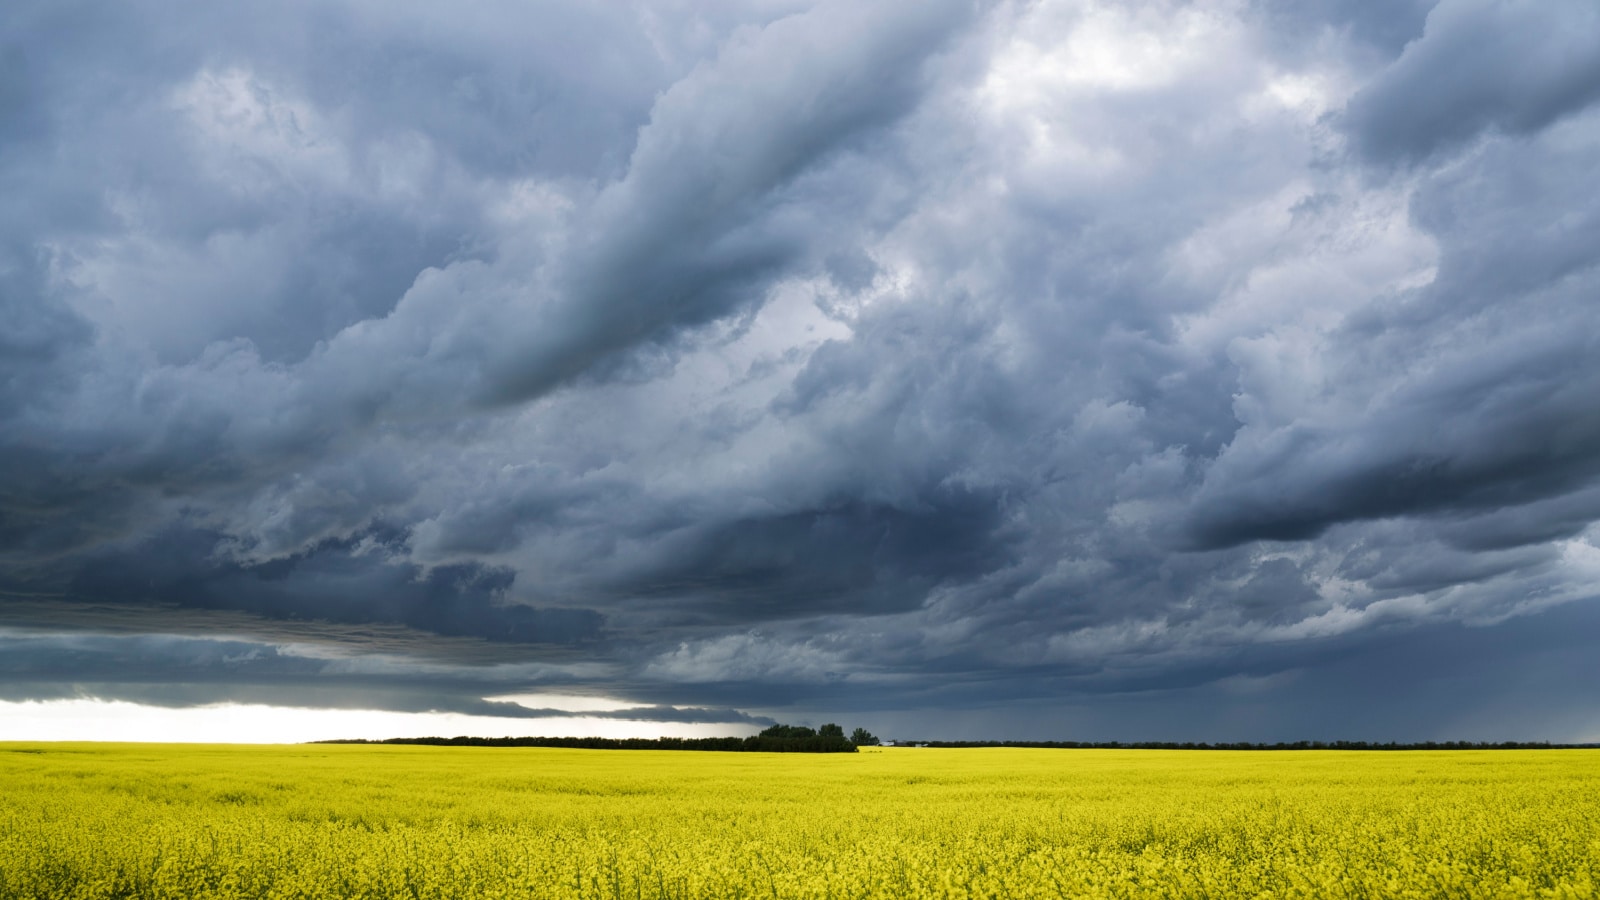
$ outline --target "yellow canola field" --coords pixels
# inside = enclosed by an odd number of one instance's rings
[[[1222,752],[900,748],[832,755],[314,745],[279,747],[58,744],[0,744],[0,898],[888,897],[1317,897],[1594,897],[1600,884],[1600,751]]]

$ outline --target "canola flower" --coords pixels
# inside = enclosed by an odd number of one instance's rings
[[[1238,752],[894,748],[856,754],[812,755],[365,746],[250,747],[0,743],[0,898],[912,898],[916,897],[1585,898],[1600,891],[1600,751]]]

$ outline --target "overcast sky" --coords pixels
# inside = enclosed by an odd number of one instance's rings
[[[1018,2],[299,2],[13,0],[0,7],[0,739],[49,736],[48,721],[130,721],[168,737],[205,709],[258,723],[296,707],[323,729],[468,733],[747,733],[770,721],[859,724],[888,737],[1120,740],[1600,740],[1600,7],[1591,0],[1194,0]]]

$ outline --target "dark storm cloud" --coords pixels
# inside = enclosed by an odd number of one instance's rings
[[[95,697],[172,705],[227,702],[547,716],[493,697],[558,689],[638,705],[603,715],[627,720],[749,722],[843,710],[938,724],[941,709],[1016,735],[1061,711],[1060,728],[1133,729],[1095,737],[1279,737],[1270,715],[1313,702],[1355,724],[1368,681],[1339,682],[1362,659],[1444,706],[1421,733],[1310,736],[1428,738],[1472,712],[1402,664],[1407,648],[1454,640],[1509,672],[1555,638],[1541,622],[1587,623],[1599,571],[1600,377],[1592,300],[1600,286],[1598,14],[1586,3],[1062,3],[736,3],[231,6],[10,4],[0,18],[0,599],[6,698]],[[1571,734],[1593,705],[1571,693],[1537,708]],[[1197,718],[1208,704],[1233,733]],[[1197,733],[1149,733],[1162,720]]]
[[[537,395],[589,369],[597,360],[662,336],[667,329],[691,327],[738,311],[818,236],[786,233],[814,222],[784,222],[771,208],[797,201],[783,192],[804,189],[798,182],[902,116],[919,97],[925,60],[966,13],[961,3],[942,0],[909,10],[851,4],[828,5],[778,21],[750,37],[738,36],[721,50],[715,65],[696,70],[657,99],[650,124],[641,129],[625,176],[597,196],[590,220],[579,225],[569,272],[560,277],[563,299],[489,366],[489,395],[503,403]]]
[[[755,621],[837,612],[869,614],[916,609],[931,588],[946,580],[975,576],[996,567],[1006,550],[993,533],[999,523],[998,499],[948,491],[929,491],[920,510],[845,504],[837,507],[796,511],[767,517],[736,519],[668,538],[656,559],[610,588],[627,596],[675,598],[700,615]]]
[[[575,644],[597,638],[604,617],[589,609],[549,609],[501,602],[516,577],[510,569],[473,564],[443,565],[426,570],[390,555],[404,535],[378,530],[350,540],[325,542],[299,554],[249,566],[212,556],[220,535],[202,532],[167,534],[155,539],[161,554],[104,552],[92,557],[76,558],[65,576],[40,575],[30,582],[10,585],[37,593],[46,591],[67,601],[138,605],[172,605],[188,609],[244,611],[268,619],[314,620],[338,624],[396,624],[441,635],[511,643]]]
[[[1600,374],[1591,363],[1598,349],[1593,339],[1551,335],[1551,345],[1526,348],[1527,355],[1500,369],[1481,360],[1450,360],[1471,372],[1430,373],[1429,383],[1410,396],[1396,396],[1393,407],[1371,413],[1356,427],[1335,433],[1311,427],[1285,429],[1247,450],[1237,443],[1207,477],[1226,486],[1227,500],[1215,501],[1202,490],[1203,514],[1195,530],[1201,545],[1220,546],[1256,539],[1299,540],[1314,537],[1336,522],[1411,514],[1497,510],[1561,496],[1590,484],[1600,473],[1600,416],[1591,399],[1600,391]]]
[[[1256,6],[1265,15],[1273,30],[1275,39],[1296,46],[1323,38],[1327,29],[1347,32],[1359,42],[1372,45],[1389,54],[1399,54],[1406,44],[1421,36],[1429,10],[1436,5],[1437,0],[1399,0],[1378,4],[1357,0],[1256,0]]]
[[[1530,7],[1493,0],[1455,0],[1434,6],[1421,39],[1409,45],[1396,63],[1356,94],[1348,108],[1349,123],[1361,151],[1372,159],[1410,161],[1469,140],[1488,128],[1516,135],[1531,133],[1600,100],[1600,61],[1593,49],[1600,40],[1600,10],[1583,0],[1559,0]]]
[[[1571,538],[1583,532],[1589,523],[1600,517],[1600,490],[1590,488],[1574,493],[1505,510],[1498,510],[1448,521],[1439,528],[1441,538],[1456,548],[1467,551],[1490,551]]]
[[[1535,526],[1564,497],[1585,491],[1600,473],[1600,420],[1591,399],[1600,388],[1593,328],[1593,297],[1600,284],[1594,247],[1600,232],[1600,206],[1591,193],[1571,189],[1599,173],[1591,150],[1560,134],[1544,144],[1502,140],[1482,148],[1473,158],[1422,178],[1411,198],[1411,218],[1435,238],[1440,256],[1430,284],[1377,301],[1347,317],[1319,355],[1327,371],[1316,375],[1327,402],[1307,405],[1306,414],[1270,428],[1247,422],[1205,477],[1191,533],[1201,546],[1225,546],[1256,539],[1303,540],[1341,522],[1411,514],[1480,516],[1479,532],[1502,520],[1517,531],[1575,532],[1570,517]],[[1359,413],[1339,408],[1340,395],[1361,399]],[[1236,350],[1247,371],[1264,360]],[[1306,372],[1280,372],[1279,378],[1299,382]],[[1592,118],[1573,125],[1592,132]]]
[[[1067,733],[1081,740],[1170,740],[1175,733],[1197,741],[1228,741],[1248,732],[1263,741],[1336,740],[1563,740],[1564,735],[1592,741],[1597,735],[1592,710],[1577,698],[1598,673],[1590,648],[1596,623],[1593,607],[1572,606],[1553,614],[1516,620],[1494,629],[1447,626],[1368,637],[1356,648],[1262,669],[1234,661],[1225,677],[1214,677],[1177,690],[1141,690],[1116,695],[1114,702],[1080,697],[1064,703],[1001,699],[967,705],[907,703],[901,710],[875,714],[876,734],[910,740],[947,734],[951,739],[982,740],[1002,731],[1021,739],[1054,740]]]

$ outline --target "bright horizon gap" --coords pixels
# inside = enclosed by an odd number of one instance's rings
[[[482,699],[491,702],[507,702],[531,709],[552,709],[575,713],[598,712],[613,712],[629,709],[636,709],[649,704],[632,703],[602,696],[552,693],[515,693],[510,694],[487,696]]]
[[[0,701],[0,741],[102,741],[106,742],[291,744],[340,739],[376,740],[411,737],[584,737],[627,738],[747,736],[760,729],[748,723],[690,723],[602,718],[582,715],[530,718],[476,716],[447,712],[403,712],[363,709],[316,709],[233,703],[173,708],[119,701],[78,698],[66,700]]]

